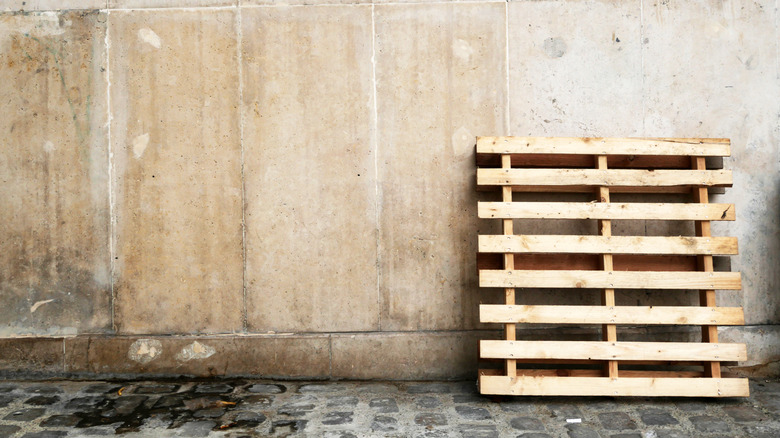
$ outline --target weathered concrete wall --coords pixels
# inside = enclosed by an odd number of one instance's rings
[[[780,41],[778,1],[653,1],[649,0],[414,2],[215,0],[13,0],[0,3],[0,115],[0,370],[9,373],[256,375],[319,378],[456,378],[475,373],[477,339],[495,337],[494,327],[478,324],[477,304],[499,301],[499,291],[478,290],[475,267],[476,231],[493,231],[496,224],[476,220],[476,202],[491,195],[475,193],[473,144],[476,135],[731,137],[734,155],[724,165],[734,170],[735,186],[718,200],[737,203],[738,222],[714,226],[716,233],[738,236],[741,251],[731,266],[743,272],[743,292],[719,294],[720,304],[744,306],[748,326],[721,329],[723,341],[748,342],[750,360],[741,369],[756,375],[780,372]],[[672,234],[691,232],[679,224],[618,224],[614,227],[645,227],[649,233]],[[561,302],[563,294],[528,292],[533,302]],[[683,339],[691,333],[671,330],[652,334],[662,340]],[[526,232],[548,232],[543,224],[530,220],[516,226]],[[574,223],[572,232],[594,232],[593,224]],[[689,304],[694,297],[680,295],[673,302]],[[591,303],[596,297],[581,296],[577,303]],[[576,336],[591,336],[587,330],[573,329]],[[642,332],[626,330],[626,339]]]

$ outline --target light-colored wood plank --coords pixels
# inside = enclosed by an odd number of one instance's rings
[[[735,209],[733,204],[699,204],[687,203],[683,204],[665,203],[595,203],[573,202],[478,202],[478,217],[483,218],[506,218],[527,219],[537,218],[546,219],[586,219],[637,220],[641,219],[654,220],[724,220],[731,221],[735,220]]]
[[[604,324],[602,327],[602,340],[612,342],[617,341],[617,328],[615,324]],[[607,288],[602,291],[601,298],[602,305],[607,306],[615,306],[615,291],[611,288]],[[598,219],[598,228],[600,237],[611,238],[611,220]],[[619,376],[618,361],[610,360],[605,365],[605,375],[613,379]],[[597,202],[604,203],[610,203],[610,188],[601,186],[597,190]],[[601,257],[601,266],[604,271],[613,271],[613,255],[604,253]],[[597,169],[604,170],[608,168],[608,161],[606,155],[598,155],[595,160]]]
[[[518,368],[516,373],[522,376],[579,377],[602,377],[602,371],[594,369],[522,369]],[[660,377],[681,377],[685,378],[702,377],[707,377],[703,371],[678,371],[656,370],[620,370],[620,377],[624,377],[628,378],[635,377],[655,378]],[[494,369],[481,369],[477,372],[479,376],[487,375],[490,376],[503,376],[502,370]],[[723,373],[723,377],[738,377],[735,373]]]
[[[521,341],[481,340],[480,345],[480,357],[487,359],[580,359],[603,360],[657,360],[680,361],[696,360],[715,361],[743,361],[747,359],[746,347],[744,344],[708,343],[644,342],[573,341]]]
[[[488,323],[580,324],[696,325],[744,325],[744,310],[739,307],[711,307],[633,306],[574,306],[552,305],[499,305],[481,304],[480,309],[480,322]]]
[[[612,379],[605,377],[549,377],[521,376],[513,378],[502,376],[486,376],[479,377],[479,389],[482,394],[491,395],[534,395],[557,396],[668,396],[691,397],[749,397],[749,384],[747,379],[733,378],[653,378],[631,377]]]
[[[589,236],[567,235],[479,235],[478,240],[478,251],[486,253],[519,253],[614,254],[697,255],[705,254],[710,255],[733,255],[738,253],[737,244],[737,238],[731,237],[628,236]]]
[[[658,170],[622,169],[494,169],[478,168],[477,173],[477,185],[518,186],[528,185],[541,186],[577,186],[638,187],[648,186],[657,187],[692,186],[732,186],[732,175],[730,170]]]
[[[504,331],[506,340],[516,340],[516,324],[505,324]],[[515,305],[515,288],[505,288],[505,303],[508,305]],[[503,219],[503,231],[504,235],[513,235],[513,219]],[[506,374],[511,377],[515,376],[516,361],[509,359],[505,363]],[[511,254],[504,254],[504,269],[510,270],[514,269],[514,256]],[[513,193],[510,187],[506,186],[502,188],[502,200],[505,202],[512,202]],[[502,155],[501,160],[502,168],[511,169],[511,155]]]
[[[654,155],[661,156],[665,155],[680,156],[730,156],[730,139],[685,139],[663,138],[577,138],[555,137],[477,137],[477,153],[518,154],[605,155]]]
[[[621,289],[690,289],[737,290],[741,289],[741,277],[739,272],[662,272],[618,271],[607,272],[599,271],[564,271],[480,270],[479,280],[481,287],[550,288],[591,288],[602,289],[606,288]]]

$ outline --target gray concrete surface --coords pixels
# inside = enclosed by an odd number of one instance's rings
[[[491,398],[478,395],[474,382],[303,382],[232,380],[102,381],[61,381],[0,381],[0,437],[28,438],[93,436],[120,434],[129,437],[340,437],[469,437],[478,438],[501,437],[655,438],[670,437],[780,437],[780,380],[751,380],[751,397],[742,399],[626,398]]]

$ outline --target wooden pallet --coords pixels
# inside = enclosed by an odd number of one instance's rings
[[[480,359],[498,361],[503,368],[480,370],[479,385],[481,394],[512,395],[560,395],[725,397],[748,396],[748,379],[730,377],[721,372],[721,362],[746,361],[746,345],[718,343],[717,325],[744,325],[743,308],[716,307],[715,290],[741,290],[740,273],[713,271],[713,256],[737,255],[736,237],[711,237],[710,221],[735,220],[734,204],[709,203],[709,189],[732,186],[732,172],[720,169],[723,157],[731,153],[728,139],[688,139],[483,137],[477,139],[477,185],[479,189],[500,188],[501,202],[478,202],[478,217],[501,220],[503,235],[479,235],[479,286],[504,289],[505,305],[480,305],[480,322],[504,324],[505,339],[480,342]],[[703,342],[628,342],[619,340],[619,326],[701,325]],[[612,222],[625,220],[657,220],[694,221],[696,236],[612,236]],[[535,235],[515,234],[515,219],[580,219],[597,221],[598,235]],[[535,324],[600,327],[601,340],[581,341],[517,340],[517,328]],[[673,294],[698,289],[701,306],[651,306],[634,303],[616,303],[615,289],[661,290]],[[602,306],[518,305],[516,295],[524,288],[561,289],[573,294],[600,294]],[[593,193],[591,198],[581,202],[513,201],[513,192],[564,193]],[[661,193],[664,202],[647,202],[645,193]],[[609,202],[612,193],[633,193],[621,201]]]

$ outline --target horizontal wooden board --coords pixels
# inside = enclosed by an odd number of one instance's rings
[[[478,216],[482,218],[551,219],[597,219],[620,220],[698,220],[715,221],[720,220],[735,221],[735,209],[733,204],[653,203],[612,203],[560,202],[478,202]]]
[[[739,378],[684,378],[674,377],[664,378],[630,377],[613,379],[606,377],[580,377],[524,376],[514,377],[485,375],[479,377],[479,388],[481,393],[487,395],[519,395],[554,396],[665,396],[688,397],[749,397],[749,379]]]
[[[523,288],[561,288],[636,289],[681,289],[704,290],[741,290],[741,277],[739,272],[676,272],[672,274],[665,272],[612,271],[608,272],[600,271],[564,271],[552,270],[548,271],[512,270],[481,270],[479,274],[480,287]]]
[[[665,254],[694,255],[730,255],[737,254],[737,239],[733,237],[692,237],[670,236],[596,236],[574,235],[479,235],[478,240],[478,251],[488,253],[578,253],[601,254],[654,254],[661,255]]]
[[[484,305],[480,306],[480,323],[528,323],[573,324],[629,324],[652,325],[744,325],[744,309],[737,307],[717,307],[625,306],[574,306],[552,305]]]
[[[527,270],[602,270],[602,257],[594,254],[514,254],[515,267]],[[669,255],[624,255],[618,254],[613,256],[613,271],[699,271],[697,256]],[[495,253],[477,253],[477,270],[499,270],[504,268],[504,259],[503,254]],[[726,262],[716,264],[716,271],[730,271],[729,257],[725,256],[713,256],[717,260]]]
[[[530,369],[516,368],[517,375],[522,376],[579,377],[604,377],[604,371],[599,369]],[[619,374],[620,378],[640,377],[707,377],[703,371],[678,371],[656,370],[629,370],[619,369]],[[506,376],[504,369],[480,369],[478,372],[479,376],[487,375],[490,376]],[[735,373],[723,372],[721,377],[738,377]]]
[[[579,155],[586,153],[594,155],[651,155],[692,156],[730,156],[730,139],[688,139],[666,138],[603,138],[551,137],[477,137],[477,153],[516,154],[567,154]]]
[[[709,361],[743,361],[747,359],[745,344],[665,342],[618,342],[596,341],[526,341],[482,340],[480,344],[480,357],[488,359],[578,359],[605,360],[643,360],[688,361],[694,360]]]
[[[732,175],[730,170],[650,170],[628,169],[498,169],[478,168],[477,173],[477,185],[520,186],[578,186],[597,187],[602,186],[611,187],[664,187],[723,186],[727,187],[732,185]]]

